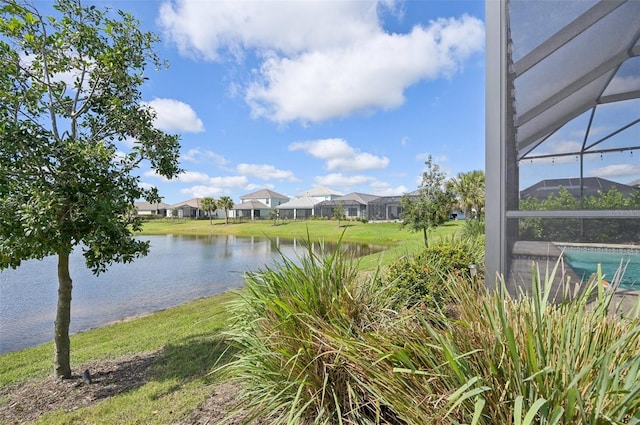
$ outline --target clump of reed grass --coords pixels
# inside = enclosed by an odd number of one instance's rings
[[[237,318],[229,337],[241,354],[229,366],[232,376],[243,383],[245,390],[241,398],[242,409],[249,412],[247,421],[257,417],[271,416],[275,424],[304,423],[325,424],[346,422],[355,423],[377,423],[375,418],[381,416],[382,408],[367,388],[365,382],[371,364],[361,364],[362,352],[372,350],[379,354],[379,348],[368,346],[362,336],[383,326],[395,313],[385,310],[375,288],[358,279],[356,262],[338,248],[329,253],[323,249],[317,254],[310,248],[303,257],[293,260],[283,257],[278,265],[247,275],[246,290],[239,301],[230,307]]]

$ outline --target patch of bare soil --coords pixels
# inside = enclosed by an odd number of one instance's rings
[[[61,409],[71,411],[92,405],[106,399],[142,386],[147,382],[147,371],[156,358],[158,353],[147,353],[140,355],[131,355],[112,360],[84,364],[81,370],[89,370],[91,377],[91,384],[83,381],[82,373],[66,380],[56,379],[52,377],[0,388],[0,424],[20,424],[38,419],[41,415]],[[196,424],[201,425],[218,423],[230,413],[236,404],[240,389],[238,384],[226,382],[211,387],[212,392],[205,402],[191,413],[180,425]],[[241,412],[224,423],[230,425],[241,424],[245,416]],[[266,424],[266,422],[258,422],[256,424]]]
[[[81,370],[88,370],[91,377],[91,383],[84,382],[81,375],[75,375],[70,379],[57,379],[53,377],[29,381],[16,385],[0,388],[0,422],[10,424],[18,424],[34,420],[43,414],[60,409],[71,411],[88,406],[115,395],[137,388],[146,382],[145,375],[148,368],[154,361],[156,353],[127,356],[112,360],[90,363],[86,364]]]

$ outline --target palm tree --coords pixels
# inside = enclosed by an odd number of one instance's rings
[[[225,210],[225,214],[226,224],[228,224],[228,210],[233,208],[234,203],[232,199],[228,196],[224,196],[219,199],[217,204],[219,208],[223,208]]]
[[[217,209],[217,205],[216,201],[212,198],[211,197],[207,197],[202,200],[201,204],[201,208],[206,212],[209,217],[210,222],[210,226],[212,223],[212,213]]]
[[[479,170],[476,170],[464,173],[459,173],[457,177],[450,182],[450,188],[456,195],[459,205],[466,217],[481,219],[484,211],[485,201],[485,175],[483,171]]]

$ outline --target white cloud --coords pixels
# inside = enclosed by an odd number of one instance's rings
[[[248,184],[243,188],[247,191],[254,191],[267,188],[268,189],[274,190],[275,186],[271,184],[267,184],[261,185],[255,184],[251,183],[253,184]]]
[[[344,175],[341,173],[335,173],[324,176],[318,176],[313,179],[317,185],[326,186],[353,187],[371,183],[377,180],[373,177],[360,175],[352,176],[354,175]]]
[[[263,180],[270,180],[275,179],[281,181],[295,182],[300,180],[296,178],[293,172],[289,170],[280,170],[271,165],[263,164],[252,164],[242,163],[237,165],[237,173],[244,175],[251,175]]]
[[[461,20],[452,19],[435,21],[427,28],[415,27],[411,33],[403,35],[380,32],[372,37],[356,41],[344,47],[310,51],[295,57],[271,57],[262,64],[260,72],[263,78],[249,85],[245,98],[255,116],[261,116],[280,123],[298,120],[305,122],[317,122],[336,117],[344,117],[357,113],[368,113],[375,109],[389,109],[398,107],[405,102],[404,92],[408,87],[422,80],[429,80],[453,74],[470,54],[481,49],[484,35],[482,22],[465,15]]]
[[[383,169],[387,167],[389,163],[388,157],[381,157],[368,153],[360,151],[350,146],[345,140],[337,138],[330,139],[322,139],[313,141],[295,142],[289,145],[289,151],[302,150],[317,158],[326,160],[326,169],[331,170],[354,171],[360,171],[376,169]]]
[[[188,188],[180,189],[180,193],[187,195],[187,197],[192,198],[196,198],[215,197],[219,196],[223,192],[220,188],[208,186],[199,185]]]
[[[431,21],[427,26],[416,26],[407,34],[389,33],[382,27],[378,13],[381,6],[394,11],[394,1],[262,2],[257,1],[209,2],[179,0],[161,5],[159,22],[183,54],[210,60],[220,60],[222,52],[229,52],[241,59],[246,50],[255,51],[262,62],[252,75],[253,81],[244,86],[245,100],[251,107],[253,115],[281,123],[295,121],[314,122],[382,109],[396,108],[405,102],[404,90],[417,82],[449,76],[458,71],[471,55],[482,50],[484,42],[484,27],[481,20],[468,16]]]
[[[391,187],[388,183],[379,181],[374,181],[376,182],[371,183],[372,193],[382,196],[399,196],[410,191],[404,185],[400,185],[395,187]]]
[[[617,76],[612,79],[604,94],[605,95],[622,93],[629,92],[637,90],[640,86],[640,76],[634,75],[622,76],[624,77]]]
[[[396,196],[408,192],[407,188],[403,185],[392,187],[387,183],[378,180],[374,177],[361,175],[345,175],[341,173],[334,173],[323,176],[318,176],[314,178],[314,183],[317,185],[332,187],[339,187],[347,191],[363,191],[377,195],[384,196]],[[370,189],[358,189],[367,185]]]
[[[591,176],[604,177],[604,178],[609,177],[635,176],[640,174],[640,164],[612,164],[606,166],[593,169],[588,171],[587,174]]]
[[[160,25],[171,40],[176,43],[182,54],[210,60],[220,60],[221,51],[228,51],[237,56],[242,56],[242,50],[254,48],[263,49],[273,49],[289,55],[312,49],[319,49],[343,45],[355,39],[365,38],[378,30],[378,25],[375,1],[337,2],[302,2],[290,1],[284,2],[262,1],[227,1],[205,2],[197,0],[177,0],[164,2],[161,6],[158,20]]]
[[[225,166],[228,162],[224,156],[216,153],[210,150],[205,150],[203,151],[197,148],[191,149],[185,153],[181,154],[181,160],[198,164],[204,162],[213,164],[217,166],[221,167]]]
[[[144,182],[140,182],[138,186],[143,189],[148,190],[153,188],[157,186],[154,185],[149,183]]]
[[[245,176],[227,176],[225,177],[214,177],[210,178],[209,182],[211,185],[230,188],[236,188],[243,187],[249,182]]]
[[[211,177],[205,173],[194,171],[185,171],[172,181],[177,181],[183,183],[200,183],[204,185],[227,188],[234,188],[243,187],[248,184],[248,179],[244,176],[227,176]],[[166,181],[170,181],[162,176],[157,174],[154,170],[148,170],[143,173],[144,176],[157,178]]]
[[[188,183],[204,183],[210,181],[210,177],[206,173],[191,171],[185,171],[179,175],[177,179],[178,181]]]
[[[180,131],[194,133],[204,132],[204,126],[202,122],[190,105],[174,99],[158,98],[154,98],[151,102],[144,103],[155,110],[156,116],[154,122],[154,126],[159,129],[165,131]]]

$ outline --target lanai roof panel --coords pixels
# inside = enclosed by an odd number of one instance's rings
[[[628,98],[640,98],[640,68],[637,64],[640,50],[637,46],[640,35],[640,1],[600,1],[596,2],[512,0],[509,4],[511,45],[513,63],[511,70],[514,80],[513,100],[515,111],[516,145],[520,158],[569,121],[602,103]]]

